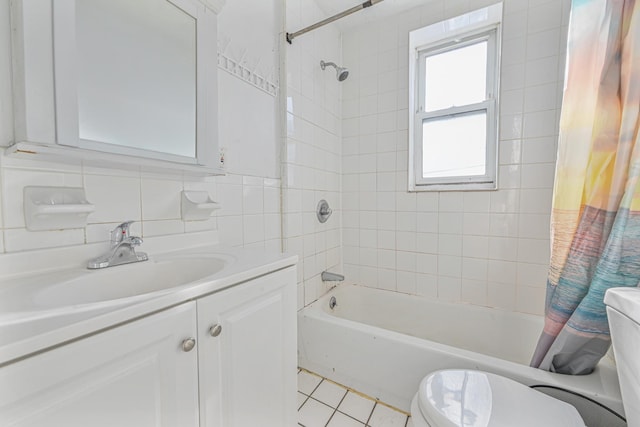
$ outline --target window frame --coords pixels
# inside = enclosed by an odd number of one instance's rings
[[[409,136],[409,191],[428,191],[493,190],[497,189],[498,152],[498,112],[500,71],[501,3],[410,32],[410,84],[409,109],[410,113]],[[486,124],[485,175],[476,175],[423,178],[423,122],[434,119],[460,116],[479,111],[486,112],[487,126]],[[486,99],[480,102],[425,112],[426,61],[428,57],[451,51],[478,43],[487,41]],[[486,19],[477,19],[478,15]],[[459,24],[466,21],[467,25]]]

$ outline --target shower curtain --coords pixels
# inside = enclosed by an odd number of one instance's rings
[[[547,286],[544,328],[531,362],[532,366],[555,372],[578,375],[590,373],[609,347],[610,337],[603,297],[609,287],[638,286],[640,271],[640,147],[638,130],[640,99],[640,11],[635,0],[573,0],[569,29],[567,61],[551,225],[552,254]]]

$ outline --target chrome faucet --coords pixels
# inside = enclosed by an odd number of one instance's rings
[[[141,252],[135,253],[135,247],[140,246],[143,241],[140,237],[134,236],[130,236],[130,225],[135,221],[128,221],[119,225],[111,231],[110,248],[107,253],[89,261],[87,265],[87,269],[98,269],[136,262],[147,261],[148,257],[146,253]]]

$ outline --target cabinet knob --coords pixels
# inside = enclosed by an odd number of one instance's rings
[[[213,337],[215,337],[219,336],[222,330],[222,328],[220,324],[216,324],[212,326],[211,326],[209,330],[209,334]]]
[[[194,348],[196,344],[196,340],[193,338],[189,338],[184,340],[183,339],[182,345],[183,346],[181,346],[184,352],[190,352]]]

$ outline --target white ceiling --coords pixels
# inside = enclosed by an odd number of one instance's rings
[[[339,20],[335,22],[342,31],[359,26],[366,23],[379,20],[383,18],[391,16],[422,5],[428,4],[431,0],[383,0],[383,1]],[[325,18],[337,14],[357,5],[362,4],[365,0],[315,0],[322,11],[326,14]]]

